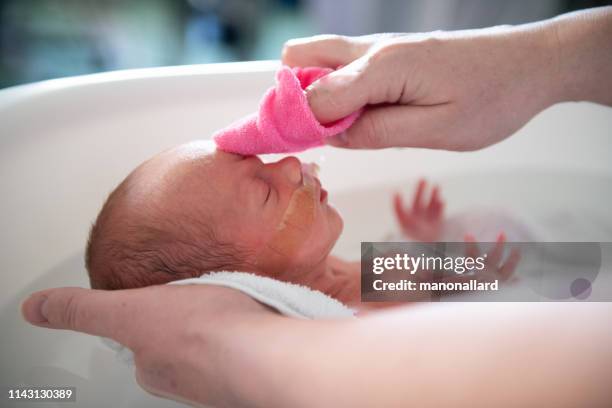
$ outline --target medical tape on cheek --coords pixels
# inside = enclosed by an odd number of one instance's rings
[[[295,255],[301,247],[304,241],[308,239],[311,233],[315,217],[316,205],[315,187],[311,179],[311,183],[306,183],[293,193],[286,211],[267,247],[276,253],[288,257]]]

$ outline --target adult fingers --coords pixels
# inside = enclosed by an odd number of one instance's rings
[[[372,101],[374,93],[380,93],[384,84],[378,83],[374,80],[375,75],[366,72],[368,61],[368,56],[364,56],[312,83],[306,90],[306,95],[310,107],[316,119],[323,124],[330,123],[347,116],[363,107]]]
[[[77,331],[93,335],[111,338],[129,347],[131,339],[127,331],[129,322],[137,321],[138,314],[132,294],[136,294],[138,290],[122,291],[108,291],[94,290],[72,287],[49,289],[34,293],[22,303],[22,316],[30,323],[37,326],[55,329],[65,329]]]
[[[325,143],[337,147],[356,149],[375,149],[391,147],[417,147],[451,149],[462,150],[462,146],[456,142],[457,137],[450,138],[448,135],[453,132],[453,124],[456,120],[457,115],[452,104],[447,103],[438,105],[424,106],[396,105],[371,108],[365,111],[355,123],[343,133],[327,139]]]
[[[347,37],[326,35],[288,41],[283,52],[283,62],[289,65],[306,66],[321,66],[330,67],[336,70],[311,84],[306,90],[307,99],[316,119],[321,123],[327,124],[347,116],[368,104],[395,103],[404,96],[408,97],[403,81],[406,68],[398,69],[397,52],[395,48],[387,47],[397,35],[390,34],[355,37]],[[376,50],[371,52],[374,44],[376,44]]]
[[[281,60],[283,64],[291,66],[316,66],[334,68],[348,64],[365,53],[371,44],[371,40],[360,39],[336,35],[320,35],[316,36],[289,40],[283,47]]]

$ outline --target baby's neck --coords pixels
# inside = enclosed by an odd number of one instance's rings
[[[360,288],[359,269],[356,264],[343,261],[333,256],[328,256],[308,272],[299,276],[294,282],[320,291],[346,304],[353,304],[360,301]]]

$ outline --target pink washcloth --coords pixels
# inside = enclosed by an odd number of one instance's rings
[[[274,153],[299,152],[310,148],[323,145],[325,138],[340,133],[349,127],[359,115],[359,111],[328,125],[321,125],[316,119],[308,104],[304,89],[318,79],[330,73],[333,69],[316,67],[300,68],[291,68],[284,66],[276,73],[277,85],[266,92],[260,104],[258,112],[250,115],[217,132],[213,136],[214,140],[219,148],[225,151],[247,155]]]

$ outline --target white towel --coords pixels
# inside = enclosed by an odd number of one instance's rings
[[[281,313],[288,316],[309,319],[324,319],[353,317],[355,312],[337,300],[318,291],[307,287],[249,273],[223,271],[206,274],[200,277],[181,280],[168,283],[178,285],[201,284],[208,284],[233,288],[238,290],[250,296],[256,300],[271,307]]]
[[[228,287],[241,291],[256,300],[276,310],[280,313],[292,317],[306,319],[324,319],[353,318],[356,312],[335,299],[328,296],[319,291],[311,289],[305,286],[289,283],[249,273],[221,271],[206,274],[200,277],[187,279],[172,282],[168,284],[177,285],[204,284]],[[117,353],[119,359],[129,364],[133,364],[133,356],[130,350],[110,339],[102,338],[103,342]]]

